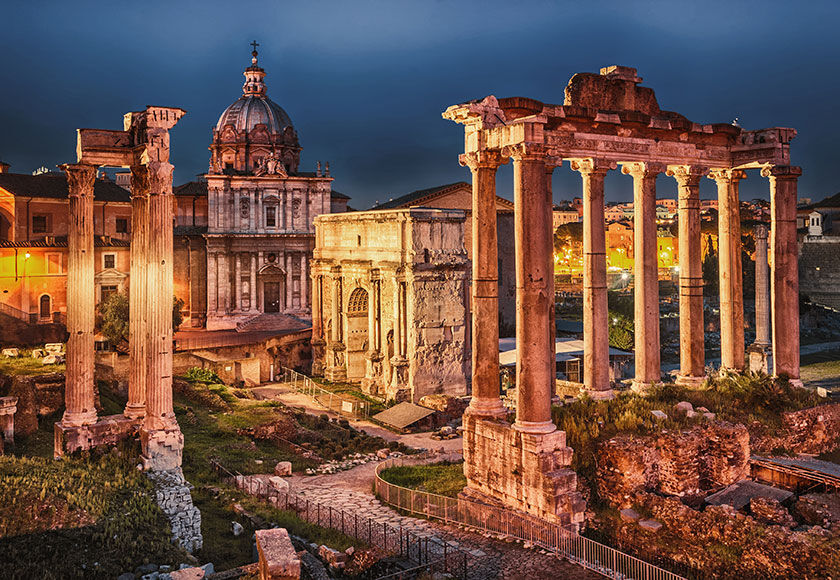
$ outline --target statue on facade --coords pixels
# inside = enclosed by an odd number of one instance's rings
[[[274,175],[278,175],[284,177],[288,175],[284,164],[280,160],[279,156],[273,152],[264,158],[258,158],[254,172],[255,176]]]

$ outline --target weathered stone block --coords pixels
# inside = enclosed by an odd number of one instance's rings
[[[282,528],[257,530],[255,534],[259,558],[259,580],[299,580],[301,573],[301,563],[292,544],[286,529]]]
[[[656,520],[642,520],[638,522],[641,528],[654,533],[659,531],[662,527],[662,523]]]
[[[140,428],[140,420],[127,418],[123,415],[102,416],[94,424],[81,426],[66,426],[59,422],[54,424],[54,449],[57,456],[68,454],[78,451],[91,449],[104,445],[114,445],[120,441],[135,436]]]
[[[292,466],[291,462],[287,461],[279,461],[275,466],[274,471],[275,475],[283,477],[290,476],[292,475]]]

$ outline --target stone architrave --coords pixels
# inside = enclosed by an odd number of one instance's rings
[[[496,187],[495,178],[498,167],[507,161],[497,150],[461,156],[461,164],[469,167],[472,174],[472,263],[471,324],[472,334],[471,373],[472,396],[467,412],[484,417],[505,417],[506,411],[500,399],[498,300],[498,262],[497,213],[495,205]]]
[[[708,176],[717,183],[719,208],[718,217],[720,307],[720,326],[721,368],[739,371],[744,369],[745,359],[742,264],[741,255],[739,182],[747,176],[744,171],[730,169],[713,169]]]
[[[616,163],[593,159],[584,159],[571,161],[572,169],[580,172],[583,182],[583,253],[584,259],[583,282],[584,353],[584,383],[587,392],[593,399],[606,399],[614,396],[610,383],[609,372],[609,338],[606,269],[606,246],[604,208],[604,180],[607,172],[617,167]]]
[[[93,202],[96,167],[85,164],[67,164],[61,166],[67,177],[69,193],[68,261],[67,292],[67,328],[69,336],[67,343],[67,362],[65,396],[66,409],[60,423],[61,427],[75,427],[93,424],[97,418],[95,406],[94,367],[95,283],[94,279]]]
[[[796,166],[773,166],[762,170],[762,175],[770,179],[771,213],[770,260],[772,270],[771,285],[772,339],[774,375],[788,377],[793,385],[800,386],[799,316],[798,249],[796,230],[797,181],[802,172],[801,168]]]
[[[678,185],[678,212],[679,236],[678,240],[679,268],[680,362],[680,370],[676,380],[677,384],[693,387],[701,387],[705,379],[705,360],[703,302],[703,282],[701,253],[699,181],[706,171],[702,168],[686,165],[668,166],[667,174],[675,178]]]
[[[759,225],[754,228],[755,248],[755,322],[756,334],[754,343],[748,348],[749,360],[749,367],[751,371],[772,374],[773,370],[772,355],[770,297],[770,283],[768,257],[768,228],[763,225]]]
[[[554,389],[554,346],[549,337],[550,311],[554,303],[553,258],[544,241],[552,235],[548,222],[544,217],[551,214],[551,207],[545,194],[545,153],[541,146],[523,144],[504,151],[513,158],[514,180],[514,224],[516,255],[516,277],[517,307],[516,331],[517,341],[516,380],[517,388],[517,411],[515,428],[525,433],[538,434],[551,433],[557,429],[551,419],[551,400]]]
[[[635,355],[636,374],[633,383],[633,389],[643,393],[651,384],[659,383],[661,379],[660,352],[658,271],[656,222],[655,218],[656,178],[665,168],[661,165],[645,162],[623,163],[622,172],[633,176],[634,188],[634,278],[635,290],[634,311]]]

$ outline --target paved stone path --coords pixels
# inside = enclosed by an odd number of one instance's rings
[[[553,578],[573,580],[594,580],[604,577],[540,550],[525,549],[521,544],[503,541],[426,520],[401,515],[391,508],[380,503],[370,491],[364,492],[355,483],[350,490],[342,484],[347,480],[358,483],[358,478],[351,472],[364,469],[368,466],[361,467],[334,475],[297,478],[292,484],[291,491],[314,502],[363,517],[406,531],[428,540],[430,551],[443,553],[438,541],[442,541],[472,555],[468,576],[470,580],[507,580],[520,579],[537,580]],[[372,470],[367,469],[371,478],[366,489],[372,488]]]

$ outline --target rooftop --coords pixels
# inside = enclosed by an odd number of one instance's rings
[[[67,199],[69,193],[65,173],[46,173],[37,175],[8,173],[0,173],[0,187],[14,196],[38,198]],[[122,202],[130,203],[130,193],[112,181],[97,179],[94,186],[94,201]]]

